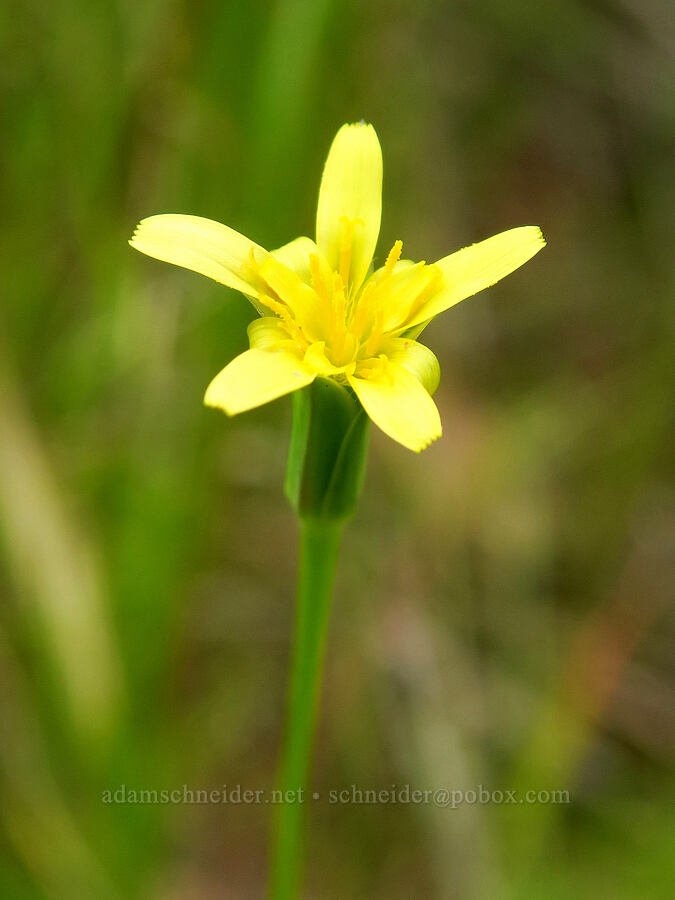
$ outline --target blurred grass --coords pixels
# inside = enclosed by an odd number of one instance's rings
[[[317,789],[345,786],[570,789],[571,806],[434,808],[318,805],[312,812],[309,883],[315,897],[563,897],[670,898],[673,879],[673,490],[668,448],[672,433],[672,26],[661,4],[624,2],[404,4],[145,2],[61,0],[51,5],[10,1],[0,13],[1,166],[0,443],[0,679],[2,688],[0,895],[6,898],[261,896],[267,822],[266,807],[104,805],[103,789],[273,785],[292,610],[295,540],[281,488],[289,420],[286,401],[231,421],[201,407],[204,386],[243,346],[251,311],[243,299],[196,276],[136,257],[124,242],[140,216],[170,210],[224,220],[269,247],[311,230],[323,156],[339,123],[364,117],[376,124],[386,156],[382,251],[401,236],[411,257],[430,259],[515,224],[541,223],[550,247],[520,273],[432,324],[426,336],[444,368],[439,397],[446,437],[417,458],[375,434],[364,504],[347,537],[335,613],[316,777]]]

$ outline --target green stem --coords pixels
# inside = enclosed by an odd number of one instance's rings
[[[301,519],[300,565],[296,623],[285,737],[279,783],[283,801],[278,808],[277,828],[273,850],[269,896],[271,900],[294,900],[298,895],[301,877],[302,833],[311,755],[321,681],[324,651],[334,576],[343,522],[329,520]]]

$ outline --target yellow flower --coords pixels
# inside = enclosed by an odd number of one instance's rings
[[[393,439],[417,452],[441,435],[441,420],[432,396],[440,378],[439,362],[430,350],[415,339],[429,321],[443,311],[503,278],[536,254],[546,244],[538,226],[517,227],[463,249],[429,265],[400,259],[403,242],[397,240],[381,268],[371,271],[381,220],[382,154],[374,127],[363,123],[342,126],[335,137],[325,165],[318,200],[316,242],[302,236],[271,253],[225,225],[207,219],[183,215],[155,215],[140,222],[130,244],[147,255],[196,271],[245,294],[262,316],[248,326],[250,349],[236,357],[211,381],[204,402],[233,416],[310,384],[317,377],[331,378],[352,388],[371,420]]]

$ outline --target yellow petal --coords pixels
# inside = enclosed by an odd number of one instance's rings
[[[271,256],[295,272],[305,284],[311,284],[311,276],[309,259],[311,255],[318,255],[319,251],[314,241],[305,236],[301,236],[271,252]]]
[[[413,326],[405,329],[401,332],[399,332],[400,336],[408,338],[415,341],[430,322],[432,319],[428,319],[423,322],[417,323]]]
[[[150,216],[139,223],[129,243],[136,249],[151,257],[189,269],[249,295],[258,296],[257,283],[254,279],[252,270],[246,268],[250,261],[251,250],[255,251],[258,262],[268,255],[265,250],[244,236],[225,225],[205,218],[175,214]]]
[[[314,380],[315,374],[299,357],[284,350],[272,351],[250,349],[236,357],[214,378],[207,389],[204,400],[206,405],[223,409],[230,416],[252,409],[305,386]]]
[[[428,347],[409,338],[401,337],[385,337],[380,346],[379,352],[385,355],[389,361],[405,368],[419,380],[430,395],[436,391],[440,378],[440,365],[435,355]]]
[[[309,339],[315,339],[318,332],[324,311],[319,298],[313,289],[301,279],[296,272],[270,255],[260,267],[259,272],[260,277],[285,304],[291,312],[294,320],[303,330]]]
[[[359,369],[360,377],[350,376],[348,380],[368,415],[379,428],[396,441],[418,453],[441,435],[442,430],[439,413],[433,400],[417,378],[407,368],[382,358]]]
[[[281,319],[275,316],[264,316],[252,321],[247,327],[250,349],[265,349],[281,348],[293,350],[295,343],[291,338],[288,331],[283,327]]]
[[[372,302],[383,310],[382,330],[386,332],[392,332],[407,326],[411,308],[415,308],[415,301],[425,295],[435,296],[434,286],[442,280],[437,268],[420,263],[404,266],[389,277],[385,275],[379,279],[372,292]]]
[[[381,218],[382,158],[380,144],[372,125],[361,123],[342,126],[334,139],[324,168],[319,195],[317,214],[317,245],[335,272],[340,270],[341,251],[346,237],[349,245],[346,249],[348,258],[349,285],[353,292],[361,285],[370,265],[378,239]],[[351,234],[345,232],[345,226],[352,229]]]
[[[443,274],[443,280],[438,291],[411,316],[405,327],[414,326],[430,319],[464,299],[492,285],[525,263],[547,244],[540,230],[537,226],[523,226],[506,231],[454,253],[438,261],[435,265]]]
[[[354,371],[355,367],[355,362],[350,362],[341,366],[337,366],[330,361],[325,352],[325,341],[312,343],[305,352],[304,359],[305,363],[311,367],[318,375],[325,377],[340,375],[347,373],[351,375]]]

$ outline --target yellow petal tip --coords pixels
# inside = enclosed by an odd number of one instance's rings
[[[218,402],[215,398],[212,389],[213,381],[206,389],[203,399],[203,404],[207,407],[215,409],[219,409],[227,413],[227,409],[223,406],[222,401]]]
[[[534,244],[538,244],[542,247],[548,244],[539,225],[526,225],[515,227],[496,236],[498,238],[502,236],[510,235],[514,238],[519,238],[521,242],[524,240],[530,241]]]
[[[536,232],[535,239],[539,242],[542,248],[547,245],[547,241],[540,227],[538,226],[531,226]]]
[[[442,435],[442,428],[438,433],[433,436],[429,437],[427,441],[423,444],[419,446],[415,447],[409,447],[414,451],[412,452],[420,453],[425,450],[439,439]]]
[[[363,119],[359,120],[360,121],[349,123],[345,123],[340,130],[344,129],[355,128],[355,129],[364,128],[373,129],[373,125]]]
[[[233,417],[236,413],[231,411],[225,406],[220,402],[216,402],[213,398],[209,399],[207,389],[203,402],[205,407],[212,409],[216,409],[221,411],[229,417]]]

